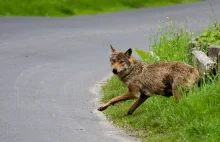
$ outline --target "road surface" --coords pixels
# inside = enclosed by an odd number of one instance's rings
[[[129,141],[120,137],[120,135],[114,134],[115,128],[105,127],[100,119],[94,112],[96,108],[92,100],[97,97],[89,92],[89,88],[100,79],[108,75],[110,71],[109,58],[110,51],[109,44],[112,44],[116,48],[124,51],[128,48],[135,46],[147,51],[150,43],[147,38],[157,27],[158,20],[165,20],[167,16],[179,24],[184,24],[188,16],[190,20],[190,28],[195,31],[206,27],[212,17],[210,6],[207,1],[197,3],[155,8],[148,8],[123,12],[86,16],[62,18],[24,17],[1,17],[0,20],[0,119],[0,142],[7,142],[95,142],[100,141],[104,142],[125,141]],[[219,20],[220,14],[220,1],[216,0],[212,2],[216,16]]]

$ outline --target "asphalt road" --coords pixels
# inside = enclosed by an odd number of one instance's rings
[[[186,17],[190,17],[190,28],[195,31],[199,30],[207,26],[211,17],[211,10],[208,2],[202,2],[198,3],[188,4],[156,8],[151,8],[99,15],[62,18],[22,17],[4,17],[0,18],[0,142],[95,142],[100,141],[104,142],[121,141],[126,141],[113,133],[115,129],[103,126],[102,121],[94,112],[96,108],[92,101],[96,96],[90,93],[89,88],[97,81],[109,74],[110,70],[109,59],[110,52],[109,47],[110,43],[117,48],[124,51],[128,48],[136,46],[141,49],[148,50],[149,42],[147,37],[151,32],[155,30],[158,20],[164,20],[168,15],[174,21],[180,24],[185,23]],[[213,5],[217,19],[220,19],[220,0],[214,0]]]

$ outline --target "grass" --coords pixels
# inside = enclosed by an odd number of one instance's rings
[[[167,16],[166,20],[159,21],[157,27],[158,27],[156,32],[157,33],[150,36],[150,41],[152,41],[150,48],[151,52],[147,53],[136,48],[135,47],[136,52],[140,55],[143,61],[148,62],[167,61],[173,61],[171,60],[179,61],[183,61],[187,63],[189,63],[190,62],[188,52],[188,50],[185,45],[189,42],[193,35],[191,32],[186,31],[189,19],[187,17],[186,23],[183,25],[178,25],[174,24],[172,20],[168,17]]]
[[[119,103],[110,107],[104,112],[107,116],[110,119],[117,125],[123,128],[131,133],[135,136],[140,138],[144,141],[160,142],[173,142],[171,141],[180,142],[184,141],[193,142],[197,141],[208,142],[216,142],[220,141],[220,77],[216,76],[215,78],[210,80],[203,84],[200,88],[196,88],[190,91],[188,95],[182,99],[179,103],[175,103],[173,97],[169,98],[159,96],[151,97],[144,103],[130,116],[124,116],[128,109],[134,102],[134,100]],[[177,26],[171,22],[172,20],[168,19],[168,20],[158,25],[158,30],[154,38],[157,38],[152,43],[152,51],[147,53],[137,49],[138,54],[142,57],[143,61],[151,62],[167,60],[177,60],[186,62],[190,64],[188,57],[187,50],[185,46],[193,36],[185,30],[186,26],[187,25]],[[106,102],[113,97],[125,93],[127,89],[124,84],[121,83],[116,76],[113,76],[103,88],[104,95],[101,101]]]
[[[211,25],[208,29],[205,29],[203,33],[199,36],[198,41],[199,44],[206,43],[210,43],[216,45],[220,45],[220,24],[219,24],[215,22],[215,23]]]
[[[148,7],[161,6],[175,4],[179,3],[183,3],[199,1],[200,0],[156,0],[158,1],[152,0],[1,0],[0,3],[0,15],[5,16],[66,16],[79,15],[92,14],[117,11],[131,9],[143,7]]]

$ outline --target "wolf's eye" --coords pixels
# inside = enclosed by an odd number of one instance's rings
[[[120,61],[120,64],[124,63],[124,61]]]

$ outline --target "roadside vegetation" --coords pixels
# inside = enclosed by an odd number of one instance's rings
[[[207,29],[205,30],[204,31],[199,37],[198,42],[199,44],[206,43],[208,44],[209,43],[216,45],[220,45],[220,26],[219,24],[215,22],[214,24]]]
[[[137,8],[144,7],[148,7],[161,6],[174,4],[192,2],[199,1],[201,0],[146,0],[1,0],[0,3],[0,15],[5,16],[69,16],[78,15],[93,14],[107,12],[111,12],[124,10]]]
[[[218,74],[216,77],[208,80],[202,84],[200,88],[196,88],[190,91],[188,95],[183,98],[179,103],[176,104],[173,97],[168,98],[160,96],[151,97],[146,101],[130,116],[124,116],[130,106],[136,101],[134,100],[118,103],[104,111],[108,118],[114,122],[117,125],[135,136],[140,138],[144,141],[160,142],[169,142],[173,141],[178,142],[187,141],[191,142],[202,141],[216,142],[220,141],[220,78]],[[145,52],[134,47],[136,51],[145,62],[172,61],[182,61],[190,64],[189,55],[186,46],[189,41],[195,36],[189,31],[187,31],[187,23],[184,25],[176,25],[169,17],[164,21],[159,21],[157,33],[149,38],[156,39],[151,43],[151,52]],[[106,102],[113,97],[120,95],[126,92],[127,88],[120,82],[116,76],[113,76],[102,89],[104,94],[101,101]],[[207,36],[202,36],[203,39],[208,40],[211,38],[212,34],[206,34],[207,31],[212,30],[217,33],[217,28],[211,28],[211,27],[201,34]],[[215,40],[213,40],[214,44]]]

